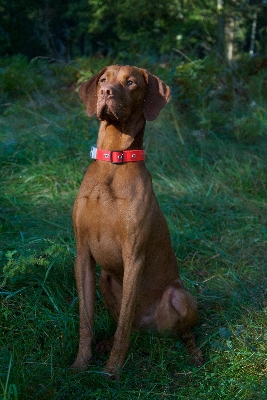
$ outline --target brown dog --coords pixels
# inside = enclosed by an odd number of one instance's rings
[[[106,373],[117,376],[124,363],[126,353],[130,343],[130,335],[132,330],[156,328],[159,332],[169,331],[176,334],[180,331],[193,361],[200,366],[203,362],[201,352],[196,346],[192,328],[197,322],[199,318],[195,299],[184,288],[179,276],[176,258],[172,248],[166,221],[160,209],[152,188],[151,177],[144,163],[143,138],[146,120],[154,120],[165,105],[169,102],[171,95],[169,87],[158,78],[136,67],[114,65],[106,68],[81,85],[79,94],[86,107],[88,116],[95,114],[101,120],[97,143],[97,149],[93,148],[91,156],[95,159],[87,171],[74,206],[73,217],[77,248],[75,270],[80,306],[80,338],[78,354],[72,367],[85,369],[92,356],[93,328],[95,293],[95,266],[97,261],[101,268],[100,289],[106,305],[118,323],[114,339],[102,342],[97,346],[100,351],[112,350],[105,368]]]

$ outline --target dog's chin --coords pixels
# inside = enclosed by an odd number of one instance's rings
[[[96,114],[98,119],[101,120],[105,120],[107,118],[108,114],[108,107],[105,105],[104,105],[100,107],[98,105]]]
[[[102,104],[104,105],[98,105],[96,114],[98,119],[102,121],[105,121],[116,122],[121,120],[121,116],[117,111],[110,108],[107,104]]]

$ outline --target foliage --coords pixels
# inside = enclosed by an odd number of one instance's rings
[[[222,2],[224,6],[219,14],[215,1],[207,0],[204,5],[201,0],[187,1],[174,0],[151,2],[144,0],[80,0],[74,2],[70,0],[59,0],[55,2],[44,0],[38,2],[31,0],[19,0],[15,1],[0,0],[0,17],[2,22],[0,32],[0,55],[13,55],[21,53],[31,58],[38,56],[45,56],[62,60],[68,60],[81,56],[119,54],[137,57],[146,55],[157,59],[160,55],[164,58],[169,57],[175,49],[197,58],[216,52],[219,40],[227,42],[227,38],[220,38],[218,23],[219,18],[222,13],[224,24],[221,35],[225,36],[230,27],[229,20],[234,22],[234,43],[236,55],[250,50],[253,18],[257,15],[257,24],[254,51],[262,54],[266,53],[267,34],[266,25],[266,1],[248,2],[244,0]]]
[[[255,60],[248,59],[240,60],[231,65],[227,64],[217,64],[212,57],[206,57],[205,59],[179,64],[175,71],[173,81],[176,97],[176,103],[181,112],[191,116],[194,127],[202,130],[202,134],[212,131],[212,132],[221,133],[231,132],[239,139],[253,140],[260,136],[266,134],[267,119],[266,102],[266,89],[267,69],[252,72]]]
[[[46,82],[41,73],[40,68],[36,69],[36,67],[33,63],[29,63],[25,56],[15,56],[8,60],[4,59],[3,58],[0,66],[1,70],[0,95],[3,96],[9,96],[17,98],[23,94],[30,93],[33,91],[37,91],[44,88]]]
[[[78,73],[76,69],[70,64],[64,64],[64,68],[57,63],[47,63],[47,60],[43,59],[36,59],[29,62],[25,56],[19,55],[8,58],[4,58],[0,59],[0,99],[1,103],[11,100],[14,101],[26,96],[30,99],[30,96],[34,93],[50,91],[52,87],[59,86],[62,88],[62,84],[69,85],[74,81]]]
[[[4,279],[2,283],[2,287],[6,285],[8,280],[12,282],[18,279],[21,275],[29,277],[34,280],[38,279],[41,276],[47,276],[50,270],[58,259],[60,259],[61,264],[64,259],[69,256],[73,256],[68,247],[62,243],[63,244],[54,244],[47,240],[43,242],[45,246],[43,253],[39,255],[32,253],[32,251],[28,254],[24,251],[25,252],[19,255],[17,250],[12,251],[8,251],[2,256],[8,260],[3,267],[3,275]]]
[[[109,53],[119,51],[123,51],[134,54],[147,52],[149,44],[151,54],[170,52],[171,46],[175,46],[175,37],[176,31],[175,27],[179,24],[181,17],[179,13],[181,6],[180,2],[176,0],[167,2],[160,0],[155,3],[139,0],[138,4],[128,0],[123,0],[119,1],[115,0],[103,1],[89,0],[89,3],[92,7],[92,18],[89,24],[89,34],[98,35],[98,43],[104,47],[103,50]]]

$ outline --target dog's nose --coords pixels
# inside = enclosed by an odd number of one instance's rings
[[[100,91],[100,94],[104,97],[112,96],[114,94],[113,92],[113,88],[109,85],[105,85],[104,87],[103,85]]]

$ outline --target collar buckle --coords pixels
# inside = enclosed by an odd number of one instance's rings
[[[113,164],[122,164],[124,161],[124,152],[122,151],[116,150],[118,151],[114,150],[116,151],[110,151],[110,162]]]

